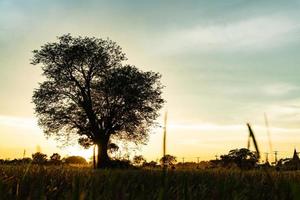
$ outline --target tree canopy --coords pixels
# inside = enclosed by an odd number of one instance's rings
[[[141,155],[136,155],[135,157],[134,155],[133,162],[134,164],[138,166],[139,166],[143,165],[146,161],[146,159]]]
[[[47,155],[40,152],[35,152],[37,153],[32,154],[32,162],[36,164],[45,164],[47,161]]]
[[[159,114],[158,112],[164,102],[161,96],[163,87],[160,81],[161,75],[152,71],[144,72],[132,65],[123,64],[126,58],[120,46],[108,39],[100,39],[92,37],[73,37],[69,34],[58,37],[58,42],[48,43],[44,45],[38,50],[33,51],[32,65],[36,65],[41,64],[45,81],[39,84],[39,88],[34,91],[33,97],[33,101],[35,105],[35,111],[39,121],[39,125],[43,127],[44,131],[47,136],[54,136],[58,139],[67,142],[75,138],[79,138],[79,143],[86,147],[94,144],[98,145],[98,159],[99,163],[98,167],[105,167],[109,158],[107,154],[107,148],[112,138],[128,140],[137,143],[146,143],[148,136],[150,127]]]
[[[238,149],[230,150],[228,154],[226,155],[221,155],[221,163],[223,166],[227,166],[233,163],[237,165],[239,168],[244,169],[249,169],[254,168],[258,161],[258,157],[256,153],[252,152],[248,149],[244,148],[240,148],[242,149]]]
[[[176,164],[177,160],[175,156],[167,154],[168,155],[163,156],[160,160],[161,165],[172,166],[174,166]]]

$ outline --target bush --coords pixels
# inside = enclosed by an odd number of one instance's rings
[[[33,158],[32,162],[35,164],[45,164],[47,161],[47,155],[39,152],[32,154],[32,160]]]
[[[70,156],[68,157],[63,159],[63,162],[67,164],[87,164],[87,161],[85,160],[86,159],[80,156]]]
[[[127,160],[123,159],[124,160],[111,160],[109,166],[111,168],[123,169],[136,168],[129,162],[131,161]]]

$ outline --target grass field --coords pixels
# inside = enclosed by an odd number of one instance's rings
[[[87,168],[66,167],[14,166],[8,166],[2,165],[0,168],[0,195],[1,199],[119,199],[170,199],[174,200],[179,199],[263,199],[300,199],[300,172],[283,172],[247,171],[225,170],[168,171],[164,182],[162,171],[158,170],[94,170]]]

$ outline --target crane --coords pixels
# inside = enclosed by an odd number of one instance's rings
[[[249,129],[249,134],[247,146],[248,150],[250,147],[250,141],[252,138],[252,142],[253,141],[256,152],[257,157],[258,159],[260,158],[260,154],[257,143],[255,138],[254,133],[252,129],[250,124],[248,123],[247,122],[248,131]]]

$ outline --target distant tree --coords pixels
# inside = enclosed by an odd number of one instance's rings
[[[213,166],[213,164],[209,161],[200,161],[200,163],[197,163],[197,169],[206,169],[214,167]]]
[[[23,164],[28,164],[32,162],[32,159],[30,158],[22,158],[21,160]]]
[[[141,155],[138,155],[134,157],[133,160],[133,164],[140,166],[144,164],[146,162],[145,158]]]
[[[199,164],[195,162],[180,162],[176,164],[176,168],[178,169],[182,168],[180,169],[198,169],[200,168],[200,164]]]
[[[228,154],[226,155],[222,155],[221,158],[220,162],[221,162],[223,166],[227,166],[233,163],[237,165],[239,168],[244,169],[250,169],[255,167],[258,161],[258,157],[257,157],[256,153],[252,152],[248,149],[244,148],[240,148],[242,149],[238,149],[230,150]]]
[[[161,165],[165,165],[164,164],[168,166],[174,166],[177,161],[176,157],[171,155],[167,155],[169,154],[166,155],[160,159],[160,161]]]
[[[157,162],[153,161],[149,161],[151,162],[145,162],[143,163],[143,167],[148,167],[153,168],[157,167]]]
[[[50,157],[50,160],[54,161],[58,161],[61,160],[61,156],[57,153],[53,153]]]
[[[299,160],[298,154],[295,148],[294,150],[294,154],[292,158],[288,158],[280,159],[277,164],[277,167],[284,170],[299,170],[300,168],[300,158]]]
[[[61,156],[57,153],[53,153],[50,157],[49,163],[50,162],[52,164],[60,164],[61,162]]]
[[[58,42],[48,43],[42,46],[40,50],[33,50],[32,65],[42,64],[43,75],[47,78],[44,82],[40,84],[39,88],[34,91],[33,98],[36,113],[39,120],[39,125],[43,127],[44,131],[47,136],[57,136],[64,141],[68,140],[75,135],[79,136],[79,143],[86,147],[95,144],[98,146],[98,160],[97,167],[101,168],[109,166],[108,145],[111,139],[118,139],[131,141],[137,144],[146,142],[148,137],[150,127],[159,114],[158,112],[164,101],[161,96],[162,92],[162,86],[160,82],[161,77],[158,73],[150,72],[143,72],[134,66],[121,64],[126,60],[125,55],[117,44],[109,39],[105,40],[101,39],[85,37],[73,37],[70,35],[64,35],[60,37]]]
[[[37,153],[32,154],[32,162],[36,164],[45,164],[47,161],[47,155],[40,152],[35,152]]]
[[[133,168],[135,167],[131,164],[130,160],[124,159],[115,159],[111,160],[111,166],[112,168],[123,169]]]
[[[86,159],[80,156],[71,156],[67,157],[63,159],[66,164],[87,164],[87,163]]]
[[[20,164],[20,160],[19,160],[15,158],[16,159],[10,160],[8,160],[9,165],[10,164],[14,164],[15,165]]]

